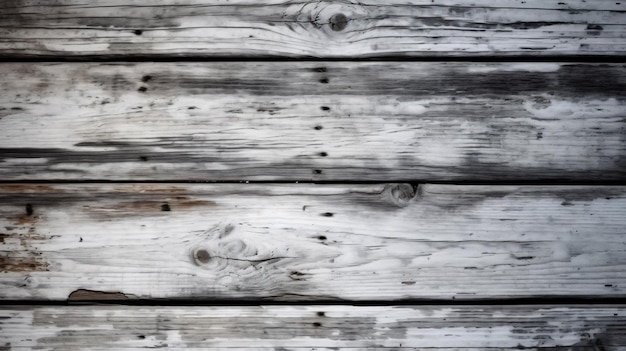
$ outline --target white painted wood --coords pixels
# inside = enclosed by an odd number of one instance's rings
[[[143,0],[139,1],[91,0],[88,6],[79,0],[33,1],[20,0],[0,1],[0,53],[8,57],[95,56],[196,56],[220,57],[225,56],[359,57],[386,56],[470,56],[623,55],[626,51],[626,4],[611,0],[525,0],[482,0],[478,1],[438,0],[291,1],[273,0],[256,1],[246,0],[223,1],[219,0]]]
[[[354,180],[394,181],[399,180],[443,181],[448,180],[515,181],[550,180],[588,181],[623,180],[626,176],[626,147],[623,122],[626,117],[626,70],[623,64],[424,62],[214,62],[202,63],[0,63],[0,180],[286,180],[331,181]]]
[[[169,350],[228,350],[236,349],[273,350],[350,350],[358,349],[395,350],[482,350],[489,349],[508,350],[531,349],[606,351],[626,350],[626,309],[623,305],[609,306],[396,306],[377,307],[321,306],[248,306],[208,307],[202,306],[174,307],[92,306],[37,307],[0,307],[0,343],[8,350],[38,349],[45,350],[119,350],[165,348]]]
[[[162,298],[242,301],[248,299],[291,300],[322,300],[475,299],[541,297],[626,297],[626,187],[553,186],[478,186],[422,185],[416,195],[408,184],[371,185],[135,184],[0,185],[0,295],[3,300],[65,300],[74,290],[85,289],[114,293],[103,298]],[[83,292],[72,297],[85,300]]]

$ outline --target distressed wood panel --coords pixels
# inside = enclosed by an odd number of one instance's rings
[[[108,292],[99,298],[114,300],[133,298],[215,299],[328,300],[471,299],[560,296],[579,297],[626,297],[626,187],[542,187],[422,185],[416,189],[407,184],[349,185],[158,184],[0,185],[0,215],[1,245],[0,292],[2,299],[89,300],[90,290]]]
[[[470,56],[623,55],[626,51],[626,4],[610,0],[550,0],[515,0],[481,1],[436,0],[295,1],[269,0],[260,1],[240,0],[226,2],[218,0],[149,0],[133,1],[91,0],[88,5],[78,0],[35,1],[31,0],[5,0],[0,3],[0,52],[5,56],[51,57],[56,56],[196,56],[219,57],[227,56],[358,57],[387,56]]]
[[[6,180],[26,179],[57,180],[291,180],[326,181],[359,180],[390,181],[418,179],[424,181],[465,180],[500,181],[564,180],[585,181],[620,180],[626,179],[626,70],[624,64],[351,62],[216,62],[208,63],[142,63],[0,64],[0,178]]]
[[[375,307],[335,306],[314,306],[172,307],[95,306],[51,307],[0,307],[0,345],[4,344],[7,350],[37,349],[48,350],[116,350],[165,348],[169,350],[232,350],[233,346],[239,349],[274,350],[351,350],[357,349],[398,350],[434,349],[455,350],[478,350],[493,349],[503,350],[536,349],[589,351],[604,350],[609,351],[626,350],[626,308],[622,306],[400,306]]]

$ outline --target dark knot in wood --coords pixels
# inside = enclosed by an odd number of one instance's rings
[[[337,13],[331,17],[329,22],[330,26],[333,31],[341,31],[346,28],[348,21],[347,17],[343,14],[341,13]]]
[[[410,184],[404,183],[393,183],[387,185],[384,190],[383,193],[391,202],[400,207],[408,206],[411,201],[415,198],[418,193],[418,188]]]
[[[207,250],[205,249],[200,249],[196,251],[194,256],[197,262],[204,264],[208,263],[210,261],[211,257]]]

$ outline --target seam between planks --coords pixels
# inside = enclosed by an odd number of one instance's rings
[[[212,57],[196,56],[184,56],[134,55],[130,54],[122,56],[117,55],[109,56],[105,55],[89,56],[52,56],[38,57],[15,55],[4,55],[0,54],[0,63],[116,63],[157,62],[169,63],[188,62],[297,62],[301,63],[314,62],[460,62],[493,63],[497,62],[510,63],[561,63],[626,63],[626,57],[611,55],[588,56],[578,55],[532,56],[528,57],[516,55],[508,56],[468,56],[458,57],[436,56],[407,57],[399,56],[344,58],[307,57],[303,58],[278,56],[261,56],[257,57],[235,56]]]
[[[4,180],[0,179],[0,185],[25,184],[30,184],[63,185],[74,184],[78,185],[85,184],[194,184],[257,184],[261,185],[265,184],[269,185],[273,184],[332,185],[373,185],[378,184],[399,183],[408,184],[414,187],[425,184],[470,186],[474,185],[507,186],[626,186],[626,180],[591,180],[585,181],[575,180],[554,180],[542,181],[538,180],[526,181],[500,181],[496,180],[484,181],[458,181],[414,180],[393,179],[367,180],[344,180],[322,181],[278,180],[214,180],[181,180],[177,179],[165,180],[114,180],[100,179],[78,180],[65,180],[61,179],[53,180]]]
[[[597,298],[567,296],[563,297],[514,298],[510,299],[502,298],[471,300],[429,299],[379,300],[301,300],[278,301],[273,299],[219,299],[215,300],[193,299],[139,299],[117,300],[82,300],[78,301],[56,300],[45,301],[41,300],[0,300],[0,306],[62,306],[95,305],[150,306],[201,306],[205,307],[216,306],[257,306],[261,305],[276,306],[320,306],[324,305],[343,306],[388,306],[392,305],[403,306],[472,306],[476,305],[487,306],[539,306],[543,305],[558,306],[614,305],[626,305],[626,298]]]

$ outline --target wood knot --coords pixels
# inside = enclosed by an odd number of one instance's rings
[[[383,191],[386,198],[396,205],[400,207],[404,207],[408,206],[413,199],[419,194],[418,187],[410,184],[404,183],[393,183],[387,185]]]
[[[329,22],[330,28],[334,31],[341,31],[347,27],[348,21],[347,17],[343,14],[341,13],[337,13],[331,17]]]
[[[337,32],[345,31],[349,25],[351,30],[369,30],[370,20],[375,14],[370,13],[370,7],[358,4],[358,2],[348,1],[323,1],[310,2],[304,5],[296,2],[287,9],[286,13],[291,14],[299,23],[310,23],[316,28],[321,30],[330,37],[343,41],[342,35],[337,35]]]
[[[205,264],[209,262],[211,258],[211,257],[209,253],[206,249],[202,248],[197,250],[194,252],[193,257],[197,264]]]

